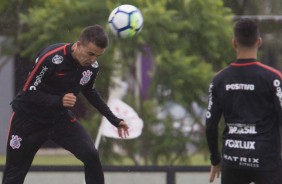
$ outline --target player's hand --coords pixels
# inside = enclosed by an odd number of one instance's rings
[[[76,102],[76,96],[72,93],[68,93],[64,95],[62,100],[64,108],[65,107],[74,107],[74,106]]]
[[[123,138],[127,138],[125,137],[129,136],[129,131],[128,130],[129,128],[126,122],[125,121],[121,121],[119,124],[118,129],[118,133],[119,137]]]
[[[216,178],[214,177],[219,178],[220,175],[221,165],[220,164],[213,166],[212,164],[210,172],[210,177],[209,180],[211,184],[214,180]]]

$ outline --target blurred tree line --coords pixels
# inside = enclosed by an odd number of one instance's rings
[[[104,137],[99,148],[103,164],[119,164],[119,160],[125,157],[130,159],[136,165],[163,165],[189,164],[189,154],[193,153],[194,148],[199,153],[208,154],[204,133],[204,112],[206,105],[208,85],[214,73],[236,59],[231,47],[233,16],[251,13],[255,15],[266,10],[258,3],[267,3],[263,1],[249,1],[238,0],[234,1],[222,0],[160,0],[156,1],[144,0],[133,0],[129,2],[138,7],[144,15],[144,27],[140,34],[132,39],[118,39],[110,34],[110,45],[105,54],[99,61],[101,68],[96,87],[106,101],[108,97],[108,90],[110,85],[115,85],[110,79],[112,74],[120,65],[123,80],[138,82],[136,78],[136,59],[138,55],[152,57],[154,65],[148,73],[151,78],[150,87],[145,96],[137,96],[134,86],[130,82],[128,92],[123,100],[132,106],[144,121],[143,133],[139,138],[130,140],[115,140]],[[116,6],[129,3],[125,0],[114,1],[108,0],[101,1],[87,0],[80,1],[72,0],[6,0],[0,2],[0,36],[4,36],[13,41],[7,44],[5,50],[15,56],[16,67],[16,89],[20,89],[24,79],[38,52],[43,48],[51,44],[59,42],[75,42],[82,28],[89,25],[98,24],[104,26],[108,32],[107,22],[108,16]],[[93,108],[88,105],[84,98],[80,96],[80,101],[74,111],[81,117],[81,121],[95,139],[101,119],[100,114]],[[184,108],[186,116],[176,120],[172,113],[166,113],[162,119],[157,115],[166,109],[171,103],[179,105]],[[267,2],[275,3],[281,5],[280,0],[272,0]],[[114,57],[117,50],[119,54],[119,58]],[[122,153],[117,151],[122,149]]]
[[[261,0],[238,0],[232,1],[228,0],[224,0],[225,6],[230,7],[235,14],[236,15],[249,15],[251,16],[256,15],[265,16],[265,18],[256,18],[259,22],[259,24],[263,41],[263,45],[260,49],[260,58],[264,63],[274,67],[278,69],[282,70],[282,54],[281,56],[282,50],[282,41],[281,43],[282,36],[281,15],[282,1],[278,0],[271,0],[267,1]],[[280,14],[280,18],[278,17]]]

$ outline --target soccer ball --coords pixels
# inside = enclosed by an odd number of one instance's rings
[[[136,34],[140,32],[143,26],[143,22],[144,22],[142,14],[140,10],[134,6],[129,4],[125,4],[117,7],[112,11],[108,19],[108,23],[111,30],[116,36],[123,38],[127,38],[135,36]]]

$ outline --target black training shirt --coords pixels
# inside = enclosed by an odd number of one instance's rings
[[[81,92],[94,107],[114,125],[117,126],[121,120],[114,115],[95,89],[94,84],[99,70],[99,66],[97,61],[93,64],[89,66],[81,66],[71,55],[71,44],[60,43],[52,45],[42,50],[37,57],[36,62],[26,81],[22,90],[12,102],[13,111],[26,115],[30,118],[37,119],[41,122],[49,122],[58,118],[59,118],[67,113],[67,108],[63,107],[62,102],[62,97],[67,93],[73,93],[77,95]]]
[[[214,166],[222,160],[224,165],[234,168],[242,168],[260,170],[270,170],[278,167],[281,161],[281,152],[279,128],[281,124],[282,106],[281,73],[274,69],[259,62],[255,59],[240,59],[218,73],[213,79],[209,88],[209,100],[206,118],[206,132],[208,144],[211,154],[211,161]],[[225,125],[223,135],[222,150],[222,154],[219,153],[218,138],[218,124],[223,114]]]

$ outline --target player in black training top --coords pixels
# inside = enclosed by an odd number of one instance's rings
[[[22,90],[18,94],[12,102],[13,113],[11,119],[11,123],[7,143],[7,153],[6,164],[3,176],[3,184],[22,184],[36,153],[44,142],[51,140],[72,153],[85,164],[85,179],[87,184],[104,184],[104,176],[98,153],[90,136],[69,109],[75,105],[77,96],[81,92],[93,106],[115,126],[117,127],[119,136],[123,138],[128,135],[128,127],[126,122],[116,117],[102,99],[96,90],[94,85],[99,69],[97,58],[103,54],[108,44],[108,36],[102,27],[98,25],[94,25],[85,28],[81,33],[78,41],[72,44],[61,43],[52,45],[42,50],[36,60],[35,64],[26,81]]]
[[[248,19],[237,20],[234,29],[234,37],[232,44],[236,52],[237,61],[231,64],[218,73],[213,79],[209,88],[209,96],[208,107],[206,117],[206,135],[209,148],[211,155],[211,165],[210,182],[213,182],[215,177],[219,177],[220,169],[222,174],[221,178],[222,184],[248,184],[253,181],[256,184],[282,184],[281,155],[281,148],[279,127],[281,126],[282,104],[281,73],[274,69],[261,63],[257,59],[257,51],[262,42],[256,22]],[[218,124],[223,114],[225,125],[223,133],[222,152],[219,152],[218,139]]]

